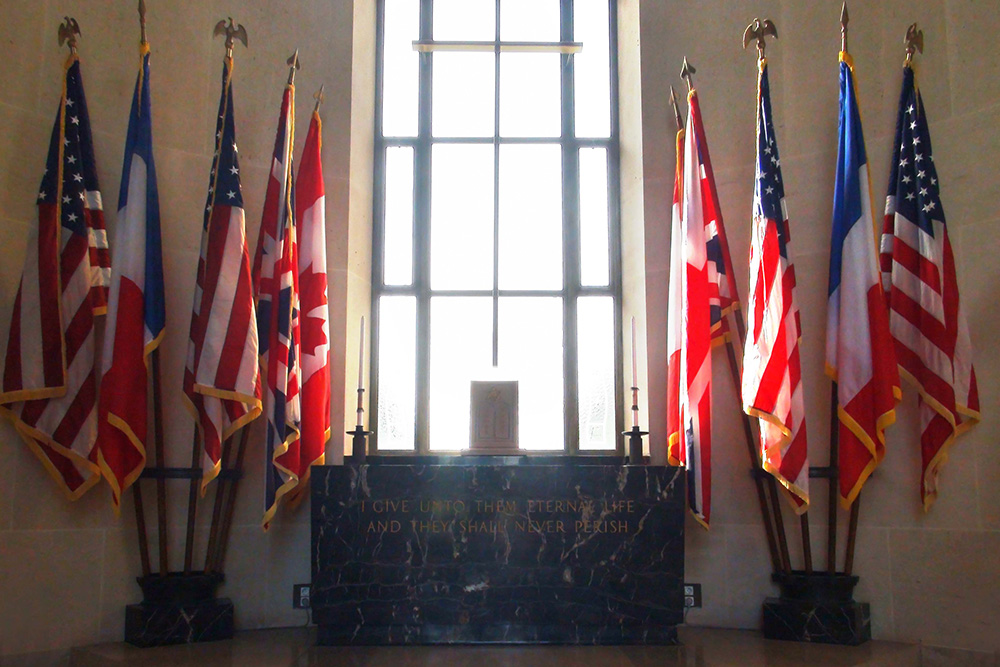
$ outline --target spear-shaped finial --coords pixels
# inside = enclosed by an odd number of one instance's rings
[[[324,100],[324,94],[325,84],[312,96],[316,99],[316,103],[314,109],[314,113],[318,113],[319,110]]]
[[[245,28],[242,24],[236,25],[230,16],[228,26],[225,20],[220,20],[216,25],[213,32],[213,36],[225,35],[226,39],[225,45],[227,58],[231,59],[233,55],[233,50],[236,38],[241,41],[248,48],[248,41],[247,32]]]
[[[765,36],[772,36],[777,40],[778,36],[775,25],[770,19],[760,20],[756,17],[748,26],[744,32],[743,41],[743,47],[745,50],[752,40],[756,40],[759,60],[763,60],[766,46],[765,40]]]
[[[904,38],[904,42],[906,49],[906,54],[904,66],[911,66],[913,56],[916,51],[922,53],[924,44],[923,39],[923,31],[918,29],[917,23],[913,23],[908,27]]]
[[[60,46],[68,43],[71,54],[77,54],[77,37],[81,35],[79,25],[75,18],[64,16],[64,22],[60,24],[58,31],[58,42]]]
[[[682,68],[680,72],[680,77],[686,81],[689,93],[693,90],[692,75],[696,73],[697,70],[691,65],[690,65],[685,55],[682,64]]]
[[[140,45],[144,45],[148,44],[146,30],[146,6],[144,0],[139,0],[138,5],[138,11],[140,23],[141,36],[140,37]]]
[[[673,87],[670,85],[670,99],[678,131],[683,128],[683,121],[680,110]]]
[[[848,44],[847,38],[849,17],[846,1],[842,4],[842,11],[840,19],[842,38],[842,42],[841,51],[845,53],[848,51],[847,43]]]
[[[286,61],[290,68],[288,80],[288,85],[293,85],[296,70],[301,69],[301,67],[298,56],[298,49],[296,49],[292,56]]]

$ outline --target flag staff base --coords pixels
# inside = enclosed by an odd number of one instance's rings
[[[871,640],[871,626],[870,605],[865,602],[858,602],[853,599],[853,591],[860,578],[839,572],[832,575],[825,571],[808,574],[802,570],[794,570],[789,573],[773,573],[772,580],[780,586],[781,596],[767,598],[763,605],[763,633],[766,639],[845,645],[859,645]]]
[[[148,647],[231,639],[234,631],[234,607],[231,599],[215,597],[216,589],[224,580],[223,573],[173,572],[166,575],[154,574],[136,578],[143,591],[143,602],[126,606],[125,623],[125,642],[138,647]]]
[[[143,593],[143,602],[125,606],[125,642],[141,648],[231,639],[234,632],[234,605],[230,599],[216,597],[216,591],[225,579],[223,572],[191,570],[145,574],[136,579]],[[155,481],[159,485],[168,480],[198,481],[202,476],[201,468],[150,467],[145,469],[132,488],[133,493],[139,493],[143,482]],[[226,481],[233,485],[243,475],[240,469],[226,467],[220,473],[215,484],[216,493],[220,493]]]
[[[767,597],[763,604],[763,634],[766,639],[841,645],[859,645],[871,640],[871,614],[868,602],[856,602],[852,595],[860,577],[853,575],[853,547],[857,526],[857,499],[852,509],[852,525],[845,571],[835,570],[836,558],[831,555],[828,568],[772,573],[772,580],[780,586],[780,597]],[[810,479],[825,479],[834,490],[838,483],[839,471],[835,465],[821,467],[810,467],[809,474]],[[827,547],[835,549],[835,541]],[[808,524],[803,520],[803,529]]]

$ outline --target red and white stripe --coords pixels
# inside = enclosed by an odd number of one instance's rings
[[[221,447],[224,440],[260,414],[257,324],[252,295],[250,260],[246,240],[243,208],[217,205],[212,210],[208,226],[203,235],[198,270],[184,380],[185,394],[195,412],[204,443],[202,493],[220,471]]]
[[[667,369],[667,460],[671,466],[686,466],[686,450],[684,432],[685,418],[683,412],[685,402],[681,400],[682,390],[681,358],[683,315],[683,289],[682,278],[685,266],[683,255],[683,231],[681,205],[683,182],[683,153],[684,130],[680,129],[677,133],[675,143],[676,165],[670,228],[671,236],[668,293],[667,335],[668,364]]]
[[[781,224],[788,239],[788,223],[783,198],[781,204],[783,221],[770,220],[763,215],[755,214],[752,226],[749,264],[750,268],[750,285],[748,309],[748,332],[744,355],[742,386],[744,412],[759,418],[763,467],[791,492],[797,512],[803,513],[808,507],[808,467],[806,430],[799,349],[800,331],[799,313],[794,301],[795,270],[780,251],[777,225]]]
[[[932,219],[934,235],[928,234],[898,211],[894,196],[888,196],[881,245],[882,278],[889,303],[889,322],[901,376],[918,390],[923,468],[921,495],[925,509],[929,509],[937,497],[939,472],[947,459],[950,446],[956,437],[980,421],[978,390],[969,333],[960,302],[953,252],[945,223]]]

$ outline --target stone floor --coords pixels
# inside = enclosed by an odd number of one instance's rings
[[[139,649],[119,643],[73,649],[70,664],[74,667],[219,667],[223,666],[256,667],[301,667],[327,665],[339,667],[501,667],[505,666],[584,667],[706,666],[773,667],[843,667],[852,666],[915,667],[962,664],[949,659],[929,658],[925,649],[923,659],[920,646],[878,641],[858,647],[807,645],[764,640],[757,632],[719,629],[681,628],[681,647],[567,647],[563,646],[443,647],[313,647],[314,630],[300,628],[265,630],[239,633],[234,640],[197,645]]]

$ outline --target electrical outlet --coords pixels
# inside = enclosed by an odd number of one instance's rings
[[[298,609],[305,609],[310,608],[311,596],[311,584],[295,584],[293,587],[293,608]]]
[[[701,583],[686,583],[683,585],[684,599],[684,604],[685,608],[700,608],[702,605]]]

